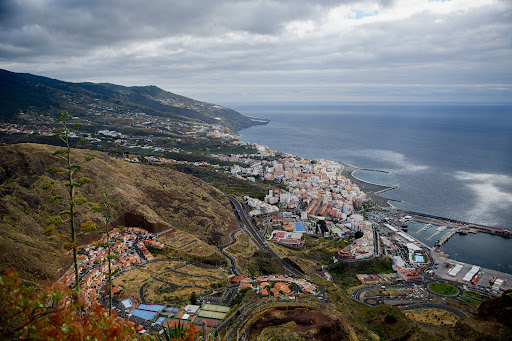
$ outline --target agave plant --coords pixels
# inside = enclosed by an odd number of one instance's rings
[[[185,325],[180,322],[173,328],[165,328],[164,326],[163,333],[161,334],[157,334],[156,336],[156,340],[161,341],[170,341],[174,339],[183,339],[185,336]]]

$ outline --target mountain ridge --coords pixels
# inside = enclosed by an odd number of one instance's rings
[[[218,124],[236,131],[255,125],[268,123],[260,120],[254,120],[231,109],[214,104],[199,101],[164,90],[154,85],[144,86],[126,86],[108,83],[98,83],[86,82],[74,83],[27,73],[17,73],[6,70],[0,68],[0,119],[7,121],[14,121],[18,113],[28,111],[43,114],[50,113],[54,114],[64,110],[76,115],[87,113],[87,109],[98,103],[115,107],[120,110],[141,112],[148,115],[169,118],[179,121],[193,121],[211,124]]]

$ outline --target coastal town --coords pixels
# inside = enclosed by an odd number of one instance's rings
[[[85,139],[91,143],[109,144],[118,148],[146,150],[146,154],[137,156],[124,153],[114,156],[129,162],[145,162],[177,164],[211,168],[215,171],[251,183],[266,181],[278,186],[259,198],[244,196],[243,200],[246,210],[235,210],[242,230],[246,231],[254,243],[280,261],[289,275],[280,274],[251,277],[238,273],[236,261],[229,259],[231,273],[224,278],[223,289],[206,291],[194,302],[187,297],[176,303],[163,302],[150,304],[143,299],[144,285],[154,280],[176,287],[187,286],[183,283],[173,283],[154,277],[141,284],[139,297],[119,286],[112,286],[117,314],[135,323],[140,333],[161,333],[164,327],[174,328],[178,324],[195,323],[197,332],[219,333],[233,317],[231,307],[237,296],[254,301],[274,300],[289,302],[310,299],[325,301],[327,295],[322,281],[335,282],[337,265],[389,257],[393,266],[382,273],[356,273],[360,286],[349,295],[353,300],[368,306],[384,304],[399,306],[401,310],[412,304],[429,302],[458,316],[464,316],[463,312],[438,300],[432,284],[441,282],[456,289],[452,298],[475,306],[490,297],[498,296],[505,290],[512,288],[512,275],[452,260],[438,248],[456,233],[470,230],[459,224],[448,227],[427,222],[421,230],[436,229],[432,236],[438,238],[434,247],[427,245],[407,232],[407,224],[419,219],[399,212],[395,209],[378,207],[374,200],[376,194],[369,195],[361,189],[354,178],[343,172],[347,165],[327,160],[309,160],[296,156],[276,152],[265,146],[242,142],[219,125],[189,123],[163,122],[142,113],[118,113],[119,117],[133,121],[135,126],[178,132],[187,138],[208,138],[243,148],[252,152],[232,154],[208,153],[209,161],[189,161],[165,157],[154,153],[169,152],[186,155],[184,149],[160,145],[152,136],[132,137],[112,129],[70,136]],[[114,278],[141,266],[158,261],[148,249],[159,250],[169,247],[156,236],[140,226],[113,229],[108,236],[112,253],[111,266]],[[81,293],[87,307],[97,303],[106,304],[108,281],[107,235],[103,235],[101,240],[79,250],[79,273]],[[329,262],[307,275],[283,262],[279,246],[297,253],[308,248],[307,240],[340,240],[343,246],[331,251]],[[1,133],[50,136],[52,128],[44,126],[38,128],[5,122],[1,127]],[[70,268],[60,280],[63,285],[74,286],[74,270]],[[179,259],[183,267],[196,266],[191,262]]]

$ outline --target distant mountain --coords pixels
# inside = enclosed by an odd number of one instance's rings
[[[128,87],[106,83],[73,83],[25,73],[16,73],[0,69],[0,119],[6,121],[13,121],[18,113],[30,111],[43,114],[56,113],[65,110],[73,114],[79,114],[84,113],[94,105],[109,106],[128,111],[144,113],[148,115],[164,117],[180,121],[194,121],[222,125],[235,131],[255,125],[267,123],[260,120],[254,120],[235,111],[218,105],[202,102],[172,93],[153,86]]]

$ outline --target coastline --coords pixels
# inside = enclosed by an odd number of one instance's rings
[[[411,213],[415,213],[413,217],[419,222],[426,221],[435,221],[439,226],[443,225],[447,226],[450,225],[455,227],[455,224],[460,223],[464,225],[480,227],[484,227],[485,226],[473,223],[458,221],[456,223],[454,218],[449,218],[439,216],[435,216],[435,213],[445,212],[443,211],[435,211],[429,214],[425,213],[420,204],[417,208],[417,212],[413,212],[397,207],[398,205],[394,202],[402,202],[400,201],[383,197],[382,194],[387,191],[393,190],[393,182],[397,183],[396,180],[386,181],[387,185],[383,185],[363,180],[356,175],[354,170],[360,170],[377,171],[376,169],[372,169],[367,165],[374,165],[374,167],[378,167],[379,163],[369,163],[367,164],[361,163],[361,167],[357,167],[352,164],[342,161],[337,161],[343,168],[339,174],[343,175],[355,184],[371,198],[375,202],[377,206],[391,211],[401,216],[410,215]],[[242,133],[238,136],[245,141],[248,142],[254,139],[256,139],[260,145],[267,145],[267,143],[273,144],[275,150],[280,151],[279,145],[282,148],[287,146],[287,144],[279,142],[273,135],[270,140],[255,137],[258,136],[265,136],[265,134],[260,130],[258,135]],[[343,157],[338,153],[316,154],[314,148],[306,148],[307,152],[305,156],[299,156],[301,157],[314,160],[316,158],[323,158],[333,160],[343,160]],[[461,258],[461,260],[465,260],[468,264],[472,262],[470,257],[462,257],[464,251],[454,251],[452,249],[461,246],[452,242],[447,244],[448,246],[443,247],[442,250],[451,250],[453,251],[448,251],[449,254],[454,255],[458,253],[457,259]],[[286,119],[276,119],[276,121],[270,119],[270,125],[272,125],[273,121],[276,128],[269,130],[275,133],[280,129],[284,129],[290,126]],[[484,238],[479,238],[482,232],[487,232],[486,235],[495,235],[494,230],[507,230],[500,227],[492,225],[490,230],[480,230],[477,239],[486,239]],[[288,153],[291,155],[302,155],[302,148],[288,148]],[[314,122],[310,120],[300,120],[298,127],[303,128],[312,124]],[[496,247],[508,247],[510,239],[509,239],[501,243],[502,238],[499,238],[498,243],[491,245],[496,245]],[[487,248],[489,256],[492,256],[494,246],[489,246],[492,244],[485,244]],[[492,258],[483,267],[493,269],[494,268],[493,263],[494,263]],[[470,256],[476,253],[474,249],[465,249],[465,253],[466,253]],[[288,134],[282,133],[287,139],[287,143],[294,140],[290,140],[292,134]],[[390,155],[391,157],[396,156],[401,156],[400,151]],[[331,144],[339,142],[338,140],[329,141]],[[373,176],[369,173],[368,179],[372,180]],[[321,127],[325,130],[327,127],[323,124]],[[399,199],[402,199],[401,196],[393,195]],[[470,219],[470,216],[463,216],[467,219]],[[290,112],[281,110],[287,114]],[[377,176],[374,178],[378,179],[381,177]],[[306,134],[308,137],[313,134]],[[499,263],[504,263],[502,259]],[[357,146],[363,148],[366,146]],[[291,126],[296,127],[292,123]],[[354,146],[350,145],[346,148]],[[330,154],[332,158],[328,158]],[[506,252],[507,256],[510,252]],[[510,225],[506,223],[505,225]],[[385,156],[386,154],[381,155]]]
[[[471,223],[459,221],[452,219],[438,216],[434,216],[418,212],[407,211],[394,206],[389,202],[403,202],[400,200],[385,198],[379,194],[398,188],[398,185],[388,186],[365,181],[356,177],[353,173],[357,170],[378,171],[373,169],[357,167],[348,163],[341,161],[336,162],[343,167],[337,174],[344,176],[361,189],[379,207],[385,209],[392,209],[395,214],[399,214],[400,216],[411,215],[416,222],[429,222],[435,225],[440,226],[444,225],[453,228],[457,228],[464,226],[477,229],[481,232],[485,232],[496,235],[499,229]],[[493,268],[490,264],[482,265],[487,273],[504,274],[509,274]],[[428,246],[412,236],[413,238],[433,252],[434,248]],[[443,252],[448,258],[450,256],[447,253]],[[512,237],[511,233],[508,237]]]
[[[463,285],[468,285],[469,283],[463,281],[463,276],[472,268],[473,264],[451,258],[450,255],[443,252],[436,252],[432,250],[431,254],[434,259],[439,265],[434,271],[434,274],[446,280],[454,280]],[[493,269],[487,267],[481,266],[483,273],[481,277],[478,281],[479,285],[486,285],[495,276],[505,280],[502,286],[504,290],[512,289],[512,274]],[[459,264],[463,266],[461,270],[454,276],[449,276],[447,270],[451,269],[455,264]]]
[[[398,186],[387,186],[373,183],[361,180],[354,176],[353,173],[357,170],[363,169],[349,164],[341,161],[337,162],[342,165],[343,169],[340,174],[344,176],[349,179],[352,183],[356,184],[361,190],[367,194],[370,199],[376,203],[380,207],[385,208],[394,207],[387,201],[397,201],[399,200],[389,199],[384,197],[379,194],[385,192],[398,188]],[[369,171],[375,171],[370,169],[364,169]]]

